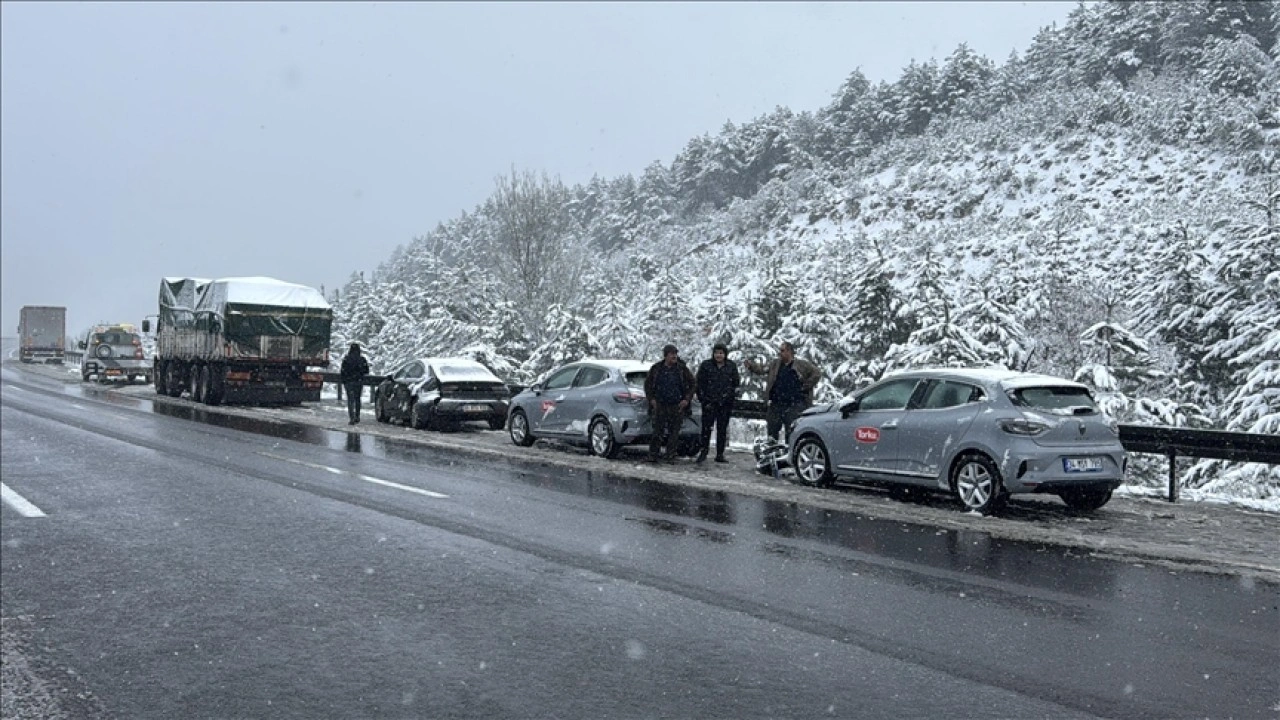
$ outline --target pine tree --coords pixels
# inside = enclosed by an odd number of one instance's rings
[[[585,358],[597,357],[600,353],[601,347],[589,330],[586,322],[580,317],[559,305],[553,305],[545,312],[546,341],[533,350],[528,359],[523,365],[523,374],[527,377],[537,377],[558,366]]]

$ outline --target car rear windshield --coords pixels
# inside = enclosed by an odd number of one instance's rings
[[[627,384],[633,386],[643,388],[647,378],[647,371],[631,371],[625,373],[625,379]]]
[[[1009,396],[1015,405],[1062,414],[1086,414],[1097,412],[1097,407],[1087,389],[1067,386],[1040,386],[1022,388],[1010,391]]]
[[[94,335],[94,341],[98,343],[103,343],[113,345],[123,345],[140,344],[140,337],[135,334],[120,332],[114,332],[110,333],[100,333]]]

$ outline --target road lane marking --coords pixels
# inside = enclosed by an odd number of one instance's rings
[[[349,475],[370,483],[401,490],[431,498],[444,499],[450,497],[445,494],[401,484],[358,473],[353,473],[337,468],[264,452],[257,452],[256,454],[273,459],[279,460],[315,469],[323,470],[338,475]]]
[[[0,499],[11,507],[21,515],[25,517],[46,517],[45,513],[33,504],[4,484],[0,482]]]

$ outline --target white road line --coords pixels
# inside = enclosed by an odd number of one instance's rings
[[[340,469],[264,452],[257,452],[261,456],[292,463],[341,475],[351,475],[364,481],[432,498],[443,499],[450,497],[445,494],[405,485],[357,473],[353,473]]]
[[[22,391],[24,389],[10,384],[6,386],[11,389],[16,390]]]
[[[25,517],[46,517],[45,513],[33,504],[4,484],[0,482],[0,499],[11,507],[21,515]]]

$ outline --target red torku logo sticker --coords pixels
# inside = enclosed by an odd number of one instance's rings
[[[541,403],[541,409],[544,414],[549,412],[554,409],[556,404],[555,401],[549,400],[543,400]]]
[[[880,438],[880,431],[872,427],[860,427],[855,430],[856,440],[861,443],[876,443]]]

